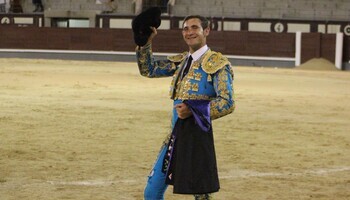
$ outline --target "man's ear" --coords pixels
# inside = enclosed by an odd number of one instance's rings
[[[203,30],[204,34],[204,36],[208,36],[210,32],[210,27],[207,27],[207,28]]]

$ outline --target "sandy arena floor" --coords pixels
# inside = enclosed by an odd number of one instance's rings
[[[149,79],[139,76],[136,63],[90,62],[45,60],[0,59],[0,200],[141,200],[146,179],[161,144],[169,130],[171,102],[167,94],[171,78]],[[350,73],[342,71],[318,71],[312,70],[235,67],[236,110],[234,114],[213,122],[221,186],[221,191],[214,196],[220,200],[343,200],[350,199]],[[190,196],[174,195],[170,186],[166,194],[166,200],[194,199]]]

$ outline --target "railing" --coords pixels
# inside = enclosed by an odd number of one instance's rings
[[[323,57],[335,63],[336,52],[336,33],[340,32],[344,29],[342,60],[347,63],[350,59],[350,23],[341,21],[334,22],[316,21],[287,20],[255,19],[213,18],[209,18],[212,22],[212,29],[208,43],[213,50],[222,52],[227,55],[244,57],[248,56],[256,58],[270,58],[284,60],[294,60],[296,56],[296,30],[290,30],[297,24],[309,26],[309,33],[302,33],[301,42],[301,63],[315,57]],[[130,52],[134,51],[135,45],[133,41],[131,26],[132,16],[100,15],[96,15],[96,27],[88,28],[63,28],[43,27],[45,17],[43,14],[0,14],[0,49],[32,49],[65,50],[96,51],[123,51]],[[181,52],[187,48],[182,39],[180,29],[183,18],[178,17],[162,16],[162,25],[153,47],[155,52],[172,53],[177,52]],[[263,31],[256,29],[252,30],[252,24],[260,27]],[[323,34],[320,30],[330,34]]]
[[[347,36],[350,36],[350,21],[339,21],[317,20],[308,21],[308,20],[275,19],[249,18],[234,18],[210,17],[211,25],[212,30],[223,31],[248,31],[271,32],[296,32],[300,31],[305,32],[335,33],[342,32]],[[51,26],[51,22],[54,18],[49,18],[42,13],[36,14],[8,14],[0,13],[0,26],[31,26],[38,27]],[[95,21],[96,22],[94,27],[99,28],[120,28],[131,29],[131,22],[134,16],[128,15],[97,14],[96,14]],[[181,29],[181,25],[183,17],[162,16],[162,24],[160,28],[165,30],[174,29]],[[45,20],[51,20],[46,22]]]

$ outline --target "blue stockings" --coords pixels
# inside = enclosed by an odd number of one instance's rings
[[[165,145],[164,145],[161,150],[159,154],[155,164],[148,178],[147,184],[145,189],[144,192],[144,199],[147,200],[163,200],[164,198],[164,194],[166,190],[168,185],[165,182],[166,175],[162,171],[163,159],[167,149]]]

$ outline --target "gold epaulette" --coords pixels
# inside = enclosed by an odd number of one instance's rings
[[[182,62],[186,57],[188,53],[189,52],[183,52],[183,53],[171,56],[168,56],[167,59],[173,62]]]
[[[213,74],[224,67],[224,66],[229,64],[230,66],[230,63],[228,59],[220,53],[219,52],[211,51],[209,50],[205,55],[202,61],[202,67],[205,72],[209,74]]]

